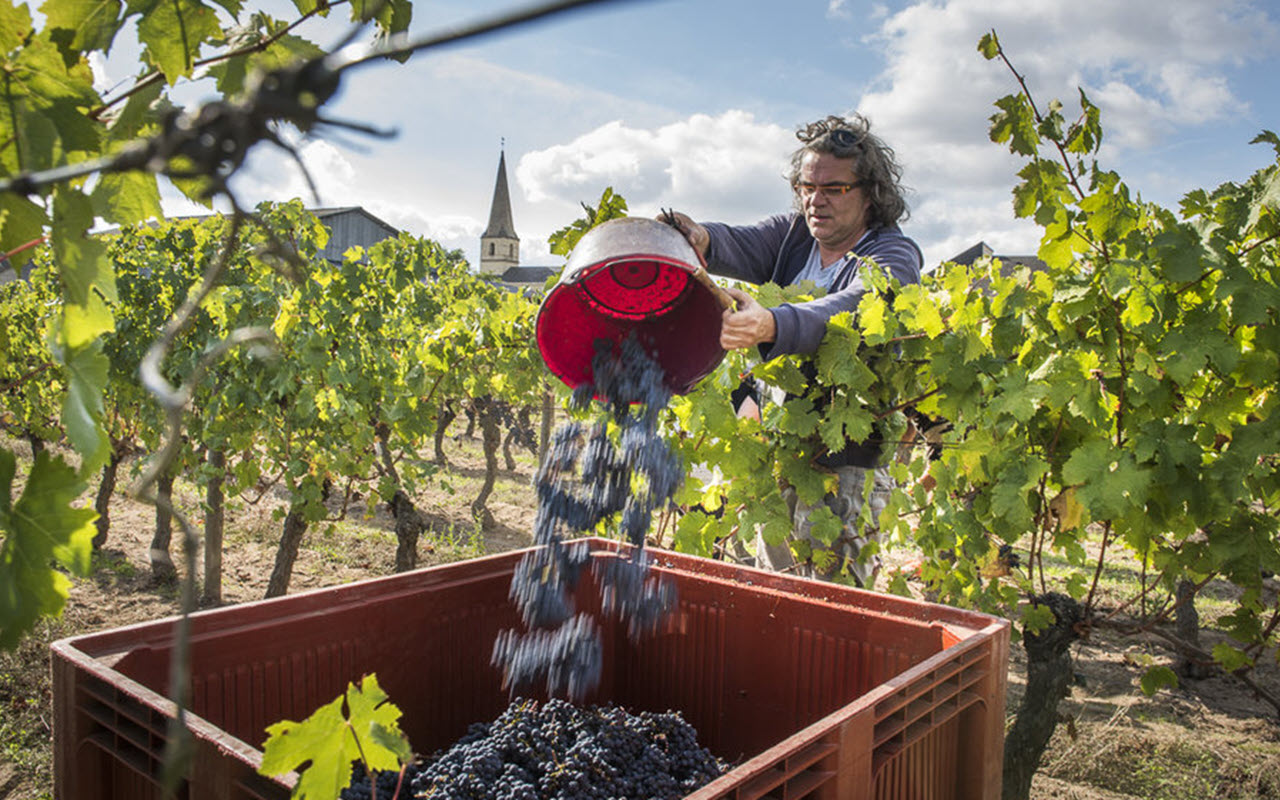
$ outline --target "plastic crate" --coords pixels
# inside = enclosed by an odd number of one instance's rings
[[[1000,790],[1009,625],[994,617],[652,549],[657,569],[676,583],[680,607],[660,633],[633,644],[621,624],[604,622],[604,668],[601,686],[589,701],[618,703],[634,710],[679,710],[698,731],[700,742],[736,767],[691,796],[697,799],[998,798]],[[265,727],[282,719],[303,719],[371,671],[403,713],[402,726],[416,750],[427,754],[454,742],[470,723],[495,718],[510,702],[489,659],[496,633],[520,623],[507,595],[511,573],[524,550],[192,615],[191,652],[192,709],[187,722],[197,741],[192,770],[178,797],[193,799],[287,798],[294,778],[278,782],[257,776]],[[55,796],[64,800],[159,797],[158,778],[169,716],[168,665],[173,618],[60,640],[53,645]],[[598,591],[588,575],[579,586],[578,608],[598,611]],[[592,558],[612,558],[626,547],[591,538]]]

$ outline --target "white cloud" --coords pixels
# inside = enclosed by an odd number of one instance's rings
[[[659,206],[682,208],[696,216],[714,213],[716,220],[745,221],[779,211],[789,200],[784,178],[787,158],[795,142],[790,132],[774,124],[759,122],[748,112],[733,110],[714,116],[697,114],[679,122],[648,130],[629,127],[619,121],[609,122],[567,143],[523,155],[515,172],[528,202],[556,201],[575,204],[594,200],[607,185],[625,197],[633,213],[657,212]]]
[[[318,191],[319,199],[313,197],[301,170],[291,157],[280,158],[280,151],[261,148],[253,154],[253,160],[232,182],[233,189],[242,206],[251,207],[264,200],[281,201],[297,197],[310,207],[360,206],[397,229],[436,240],[447,249],[462,249],[472,259],[485,223],[475,216],[431,209],[423,197],[416,194],[414,185],[386,186],[370,180],[367,172],[357,167],[350,156],[328,141],[311,139],[300,143],[298,152]],[[190,213],[190,202],[167,194],[163,201],[168,214]]]
[[[1053,98],[1062,98],[1068,119],[1078,113],[1077,86],[1102,110],[1106,147],[1101,156],[1109,164],[1138,149],[1151,148],[1183,128],[1224,120],[1248,108],[1232,91],[1224,71],[1241,63],[1248,53],[1267,53],[1280,38],[1276,24],[1254,5],[1242,0],[1125,0],[1079,0],[1071,4],[1047,0],[950,0],[944,4],[919,2],[894,14],[865,42],[883,49],[887,66],[857,107],[897,151],[905,167],[904,181],[919,192],[910,228],[930,254],[952,255],[980,239],[1015,252],[1034,251],[1038,235],[1033,226],[1013,219],[1008,199],[1020,161],[987,140],[987,130],[995,98],[1019,91],[1016,79],[999,60],[987,62],[975,50],[980,36],[994,28],[1012,62],[1026,80],[1041,110]]]
[[[981,129],[995,97],[1018,91],[1014,78],[999,61],[986,62],[975,51],[980,35],[995,28],[1007,53],[1042,105],[1054,96],[1074,104],[1078,85],[1097,101],[1105,99],[1132,106],[1138,98],[1148,115],[1125,121],[1148,130],[1134,135],[1134,141],[1145,141],[1170,124],[1202,123],[1220,118],[1244,103],[1233,95],[1219,70],[1239,62],[1248,51],[1274,44],[1280,35],[1266,15],[1246,3],[1196,0],[1168,4],[1165,0],[1081,0],[1070,4],[1047,0],[953,0],[943,5],[918,3],[889,18],[872,41],[881,44],[889,61],[878,90],[865,95],[861,107],[882,124],[930,131],[929,138],[970,139],[974,128]],[[1114,91],[1117,86],[1127,87],[1129,95]]]
[[[829,0],[827,11],[827,16],[831,18],[842,19],[852,19],[852,14],[848,7],[848,0]]]

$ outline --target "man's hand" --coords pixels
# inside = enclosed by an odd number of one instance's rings
[[[655,217],[660,221],[670,224],[674,220],[676,229],[680,231],[692,247],[705,258],[710,242],[710,236],[706,229],[684,213],[673,211],[669,213],[665,212]]]
[[[774,342],[776,334],[776,324],[772,312],[759,304],[754,298],[738,289],[730,288],[725,290],[736,302],[736,309],[726,309],[722,314],[721,347],[727,350],[751,348],[763,342]]]

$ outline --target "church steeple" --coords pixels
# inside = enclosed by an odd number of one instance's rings
[[[505,147],[501,150],[488,226],[482,235],[480,262],[480,273],[485,274],[503,274],[508,268],[519,266],[519,238],[515,232],[512,216],[509,191],[506,174]]]

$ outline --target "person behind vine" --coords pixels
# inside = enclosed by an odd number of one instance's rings
[[[815,299],[766,308],[741,290],[729,289],[737,307],[724,311],[720,344],[726,349],[757,348],[765,360],[789,354],[816,354],[829,318],[841,312],[854,311],[865,289],[858,272],[865,261],[873,261],[904,285],[919,282],[922,263],[921,249],[897,225],[909,216],[900,183],[901,171],[892,149],[870,132],[868,119],[855,113],[851,117],[830,116],[799,128],[796,135],[802,145],[792,153],[788,178],[794,193],[795,209],[751,225],[735,226],[713,222],[699,223],[680,212],[665,212],[664,219],[677,227],[706,261],[710,273],[755,284],[773,282],[783,287],[809,280],[827,293]],[[830,580],[847,573],[860,586],[871,587],[881,562],[877,555],[859,556],[868,541],[879,539],[876,522],[860,528],[857,523],[864,502],[870,502],[870,519],[876,521],[894,487],[888,468],[895,447],[875,438],[863,442],[848,441],[842,449],[822,455],[816,463],[838,476],[838,489],[823,500],[844,525],[841,536],[830,547],[814,538],[808,517],[811,510],[789,486],[782,487],[793,519],[790,540],[777,545],[756,541],[757,564],[766,568]],[[828,550],[833,558],[812,558],[814,550]],[[869,494],[864,489],[868,472],[875,474]],[[810,554],[799,561],[797,553]]]

